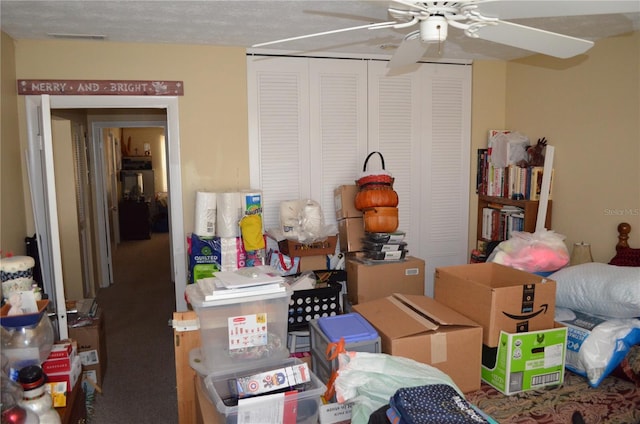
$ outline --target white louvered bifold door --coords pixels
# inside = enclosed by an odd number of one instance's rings
[[[251,188],[263,190],[263,217],[265,229],[278,228],[280,219],[279,206],[282,201],[310,197],[310,185],[308,169],[309,151],[309,83],[308,59],[275,57],[248,57],[248,88],[250,168]]]
[[[310,73],[310,124],[311,129],[310,142],[310,157],[309,164],[311,187],[311,198],[319,202],[323,211],[326,225],[336,224],[334,193],[335,187],[346,184],[354,184],[367,149],[367,61],[361,61],[334,59],[316,59],[311,62]]]
[[[421,155],[420,132],[420,121],[419,74],[415,72],[391,77],[387,76],[387,62],[373,62],[369,63],[369,85],[370,89],[369,106],[369,151],[379,151],[383,155],[386,169],[394,178],[394,190],[398,193],[399,231],[406,232],[407,247],[411,256],[421,257],[419,247],[420,241],[419,234],[414,230],[420,226],[420,204],[421,182],[418,176]],[[379,163],[379,156],[375,155],[370,158],[370,168],[375,170]]]
[[[467,263],[470,151],[471,69],[469,65],[421,64],[415,72],[390,77],[386,75],[386,62],[337,59],[248,57],[248,78],[251,187],[263,190],[265,211],[265,229],[273,228],[279,224],[279,203],[284,200],[310,198],[321,203],[327,225],[335,223],[333,190],[341,184],[353,184],[361,171],[367,154],[379,150],[384,156],[386,168],[395,178],[394,188],[399,194],[400,230],[405,231],[410,255],[426,261],[425,294],[433,295],[433,274],[436,267]],[[379,157],[373,156],[369,169],[379,169]]]
[[[422,151],[421,155],[422,163],[419,177],[422,183],[421,217],[420,221],[421,257],[426,260],[426,277],[425,295],[433,296],[433,275],[436,267],[464,264],[468,262],[469,177],[470,169],[471,77],[471,66],[457,65],[431,64],[421,67],[421,87],[419,95],[422,100]]]

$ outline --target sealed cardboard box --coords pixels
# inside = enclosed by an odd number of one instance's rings
[[[483,345],[482,372],[482,380],[489,384],[502,393],[508,395],[534,389],[539,389],[546,386],[563,384],[567,335],[567,327],[557,326],[559,327],[544,330],[521,333],[513,333],[501,332],[498,347],[492,348]]]
[[[465,393],[481,388],[482,327],[470,319],[426,296],[393,294],[395,295],[352,306],[354,310],[362,315],[378,332],[381,338],[382,352],[411,359],[434,366],[451,377],[457,386]]]
[[[490,347],[497,347],[501,331],[515,333],[550,329],[554,327],[556,282],[547,278],[494,263],[476,263],[465,265],[435,268],[434,297],[437,301],[444,304],[470,318],[484,327],[483,343]]]
[[[421,259],[409,256],[403,261],[397,261],[381,263],[364,259],[358,256],[347,257],[345,268],[347,272],[347,298],[352,305],[389,296],[394,293],[424,295],[424,278],[425,262]]]
[[[355,252],[363,250],[363,240],[365,236],[364,223],[362,216],[357,218],[347,218],[339,220],[338,223],[339,239],[340,251],[345,252]]]
[[[104,315],[101,308],[98,308],[92,323],[89,325],[68,328],[68,337],[77,342],[78,354],[81,359],[83,373],[87,374],[91,377],[94,373],[96,377],[95,383],[101,386],[106,371],[107,361],[107,357],[106,336],[104,324]]]
[[[359,210],[355,208],[355,197],[358,191],[358,186],[354,184],[352,185],[342,185],[337,187],[334,191],[334,196],[336,220],[347,218],[363,217],[363,213]]]
[[[294,257],[313,256],[335,254],[338,236],[328,236],[326,239],[309,243],[302,243],[298,241],[290,239],[286,239],[278,241],[278,248],[283,254]]]

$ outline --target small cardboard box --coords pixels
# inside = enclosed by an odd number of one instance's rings
[[[356,218],[346,218],[338,221],[339,241],[340,252],[355,252],[363,250],[363,240],[365,236],[363,217],[358,217]]]
[[[425,261],[408,255],[404,261],[380,263],[369,263],[359,256],[347,257],[345,268],[347,272],[347,295],[349,302],[353,305],[389,296],[395,293],[423,295],[424,291]]]
[[[355,197],[358,192],[358,186],[354,184],[352,185],[342,185],[337,187],[334,191],[334,196],[336,220],[340,220],[346,218],[350,218],[363,217],[363,212],[355,208]]]
[[[501,330],[499,346],[494,348],[483,346],[482,372],[482,380],[495,388],[502,393],[508,395],[534,389],[539,389],[546,386],[563,384],[567,336],[567,328],[559,326],[551,329],[520,333],[508,333]]]
[[[359,313],[378,331],[381,338],[382,353],[405,357],[436,367],[451,377],[459,388],[464,392],[469,392],[480,388],[481,374],[482,329],[480,325],[459,313],[426,296],[393,294],[395,295],[352,306],[354,310]]]
[[[68,371],[60,372],[54,372],[46,373],[48,382],[55,383],[65,383],[68,391],[71,392],[75,386],[78,382],[82,373],[82,365],[80,357],[76,356],[73,360],[72,366]]]
[[[278,241],[278,248],[283,254],[294,257],[313,256],[332,254],[334,254],[336,250],[337,240],[337,236],[328,236],[325,240],[309,243],[303,243],[290,239],[286,239]]]
[[[300,258],[298,272],[302,273],[302,272],[318,270],[323,269],[328,269],[327,259],[327,255],[318,255],[316,256],[304,256]]]
[[[96,372],[97,384],[101,386],[106,371],[107,361],[107,357],[106,336],[104,324],[104,315],[101,308],[97,308],[93,324],[79,327],[68,327],[69,337],[77,342],[78,354],[82,361],[82,366],[83,372],[93,370]]]
[[[465,315],[483,326],[484,330],[483,344],[492,347],[496,347],[500,338],[500,330],[512,333],[533,331],[554,328],[556,285],[555,281],[530,273],[494,263],[475,263],[465,265],[435,268],[434,296],[436,300]]]

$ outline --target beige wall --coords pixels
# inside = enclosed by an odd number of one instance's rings
[[[0,62],[1,79],[0,84],[0,114],[1,118],[0,125],[0,248],[3,257],[10,252],[17,255],[22,255],[26,253],[24,240],[26,236],[33,235],[34,232],[27,232],[26,215],[31,215],[31,210],[25,210],[25,194],[23,184],[21,166],[24,160],[20,147],[19,140],[18,111],[16,89],[16,78],[13,40],[4,33],[1,33],[1,50],[2,56]]]
[[[528,135],[533,141],[545,136],[554,147],[553,230],[567,236],[566,242],[569,247],[580,240],[591,244],[595,261],[608,261],[614,254],[616,227],[620,221],[630,222],[633,229],[631,244],[640,247],[640,32],[632,35],[613,38],[600,41],[584,56],[564,61],[537,56],[507,64],[506,99],[506,126]]]
[[[487,146],[487,134],[490,129],[500,129],[505,128],[506,76],[506,61],[478,61],[473,63],[472,96],[472,113],[471,142],[472,146],[471,157],[470,188],[469,245],[469,251],[476,247],[477,211],[478,198],[475,192],[477,165],[476,164],[476,150]]]
[[[624,219],[634,225],[631,242],[640,246],[640,216],[625,212],[640,209],[640,151],[639,118],[640,80],[638,33],[631,37],[620,37],[599,42],[583,59],[560,61],[546,59],[540,56],[517,62],[479,61],[474,64],[472,126],[472,188],[475,182],[475,150],[486,145],[487,130],[494,128],[509,128],[523,132],[533,139],[546,136],[555,147],[555,169],[553,219],[555,230],[566,235],[568,244],[582,240],[592,243],[596,260],[606,260],[612,255],[616,224]],[[247,186],[249,180],[245,49],[214,46],[125,44],[101,42],[59,41],[17,41],[15,51],[16,72],[9,81],[17,78],[182,80],[185,84],[185,95],[179,99],[180,115],[181,155],[185,232],[192,230],[194,197],[197,190],[228,190]],[[471,204],[470,229],[470,246],[475,243],[475,193],[470,193]],[[23,101],[18,98],[21,145],[26,145]],[[5,76],[5,38],[3,33],[3,83]],[[27,231],[33,231],[32,219],[28,217]],[[3,125],[6,84],[3,84]],[[1,132],[5,141],[5,125]],[[15,127],[6,130],[17,132]]]
[[[184,94],[179,101],[179,114],[181,147],[180,154],[182,173],[185,232],[190,232],[193,227],[195,191],[200,190],[224,191],[247,187],[249,183],[246,70],[245,48],[158,44],[129,44],[102,42],[17,40],[16,45],[16,79],[103,79],[176,80],[184,82]],[[26,147],[26,136],[24,112],[24,102],[19,98],[19,112],[21,116],[21,142]],[[32,219],[28,225],[33,232]]]
[[[128,143],[129,137],[131,137],[131,149],[130,154],[135,155],[137,147],[139,156],[144,155],[144,144],[148,142],[150,149],[150,154],[152,161],[152,166],[154,170],[154,192],[167,191],[166,184],[166,180],[163,176],[166,172],[164,159],[165,155],[165,137],[164,128],[152,127],[132,128],[122,128],[122,138],[124,143]]]

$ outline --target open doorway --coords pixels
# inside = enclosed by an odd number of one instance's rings
[[[57,208],[51,127],[52,110],[66,109],[94,111],[100,109],[109,111],[111,120],[117,121],[123,110],[135,115],[145,108],[163,111],[166,117],[166,162],[167,166],[169,227],[171,250],[171,271],[175,292],[176,311],[187,310],[183,294],[186,284],[185,245],[183,222],[180,160],[180,144],[178,126],[178,101],[177,97],[97,96],[43,96],[26,96],[27,121],[29,142],[28,159],[29,176],[36,229],[39,237],[39,247],[45,291],[49,293],[56,310],[58,331],[61,338],[67,338],[65,298],[65,284],[62,271],[59,218]],[[92,214],[97,215],[95,231],[100,235],[94,241],[99,244],[109,240],[108,218],[102,216],[107,209],[105,199],[95,195]],[[104,185],[104,166],[99,149],[94,149],[87,154],[92,165],[97,167],[93,174],[96,194],[98,185]],[[94,122],[88,126],[89,133],[99,137],[100,131],[93,131],[93,127],[101,125]],[[99,260],[110,260],[110,255],[99,254]],[[109,252],[109,247],[99,246],[101,252]]]

